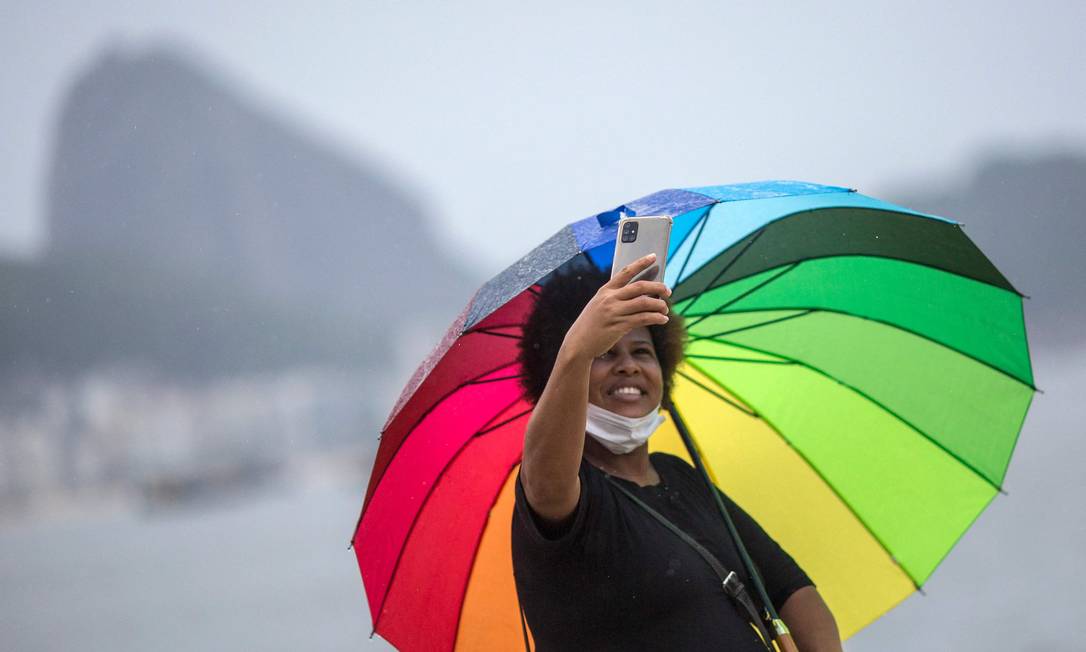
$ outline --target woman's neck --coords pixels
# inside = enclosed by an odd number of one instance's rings
[[[586,434],[583,455],[588,461],[608,474],[628,480],[642,486],[649,486],[661,483],[661,478],[652,465],[649,457],[647,443],[641,446],[627,454],[615,454],[597,441],[591,436]]]

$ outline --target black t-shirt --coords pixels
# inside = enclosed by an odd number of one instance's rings
[[[720,581],[705,560],[690,546],[610,484],[602,471],[583,460],[580,470],[581,492],[576,510],[563,532],[548,532],[526,500],[519,476],[516,482],[516,505],[512,526],[512,555],[518,595],[538,650],[669,650],[724,650],[765,652],[755,633],[723,591]],[[695,469],[679,457],[655,452],[650,458],[662,481],[646,488],[616,477],[617,481],[693,537],[715,555],[726,568],[736,572],[756,600],[753,589],[712,498]],[[767,592],[778,609],[796,589],[813,584],[796,563],[751,517],[725,496],[725,503],[748,550],[765,582]]]

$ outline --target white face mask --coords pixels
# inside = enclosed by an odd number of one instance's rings
[[[590,402],[588,404],[586,432],[592,436],[614,454],[627,454],[645,443],[665,419],[659,412],[659,405],[643,417],[627,417],[604,409]]]

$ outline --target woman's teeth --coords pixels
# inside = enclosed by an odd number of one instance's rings
[[[622,387],[614,389],[612,393],[616,395],[631,395],[640,396],[642,393],[640,389],[633,387]]]

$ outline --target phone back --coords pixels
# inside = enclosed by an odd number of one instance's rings
[[[612,269],[612,278],[625,266],[650,253],[656,253],[656,263],[633,278],[630,282],[641,280],[663,280],[672,223],[672,218],[665,216],[645,216],[643,217],[628,217],[621,220],[618,225],[618,233]]]

